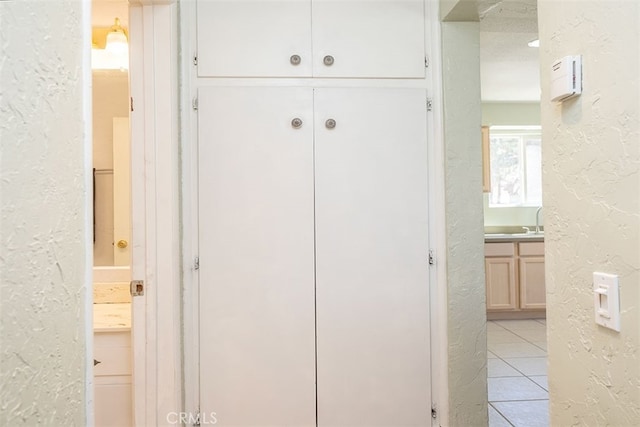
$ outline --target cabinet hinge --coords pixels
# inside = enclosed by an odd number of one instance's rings
[[[199,98],[195,97],[192,102],[192,106],[193,110],[197,111],[198,109],[198,99]]]
[[[199,258],[197,255],[194,259],[194,269],[195,271],[199,270],[200,266],[200,263]]]
[[[198,59],[197,55],[194,55],[193,60],[193,65],[196,66],[198,65]]]
[[[433,109],[433,103],[431,98],[427,98],[427,102],[426,103],[427,107],[427,111],[432,111]]]
[[[437,411],[435,407],[436,406],[432,406],[431,411],[431,415],[433,420],[437,419]]]
[[[134,110],[134,104],[133,97],[130,97],[130,111],[133,112]]]
[[[435,265],[435,254],[433,250],[429,250],[428,257],[428,261],[429,265]]]
[[[425,56],[425,68],[428,68],[429,66],[429,57],[427,56]]]
[[[144,280],[132,280],[130,283],[130,293],[132,297],[139,296],[143,296],[144,294]]]

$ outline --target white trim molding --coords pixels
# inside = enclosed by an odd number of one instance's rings
[[[445,154],[443,120],[444,105],[443,101],[442,74],[441,30],[439,16],[439,1],[425,1],[427,16],[425,34],[428,53],[431,59],[427,74],[432,102],[432,112],[428,118],[428,126],[430,146],[429,156],[430,184],[429,193],[430,215],[429,219],[430,247],[434,249],[434,264],[430,274],[431,352],[432,409],[436,410],[436,416],[432,418],[432,426],[449,426],[448,328],[448,290],[445,194]]]
[[[134,396],[135,425],[169,425],[168,414],[181,411],[182,402],[181,353],[181,309],[179,188],[178,115],[177,5],[173,2],[133,2],[130,8],[130,25],[131,55],[130,70],[132,105],[131,119],[132,149],[132,237],[133,249],[132,279],[145,281],[144,295],[133,297],[132,312]]]

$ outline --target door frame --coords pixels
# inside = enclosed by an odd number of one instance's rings
[[[133,404],[134,412],[134,425],[171,425],[170,414],[181,412],[182,403],[180,301],[180,211],[178,129],[177,5],[174,0],[131,0],[129,9],[130,19],[130,50],[131,136],[132,280],[144,280],[144,295],[132,297]]]
[[[430,87],[429,94],[432,100],[432,110],[427,119],[429,147],[429,227],[430,233],[429,242],[433,252],[433,267],[430,272],[431,294],[430,292],[431,338],[432,426],[449,426],[449,378],[448,371],[449,361],[448,345],[448,287],[447,262],[445,178],[446,174],[446,159],[444,141],[444,111],[442,51],[440,16],[440,1],[425,0],[425,11],[428,17],[425,21],[425,44],[431,59],[427,77]]]

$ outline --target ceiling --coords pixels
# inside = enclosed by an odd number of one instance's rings
[[[480,17],[480,44],[481,86],[482,100],[490,102],[525,101],[536,102],[540,100],[539,49],[528,47],[527,42],[538,38],[537,19],[537,0],[478,0],[478,9]]]

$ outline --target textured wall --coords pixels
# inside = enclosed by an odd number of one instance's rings
[[[481,175],[481,121],[479,55],[479,23],[443,22],[442,26],[445,158],[445,178],[448,292],[449,388],[449,426],[479,426],[487,424],[486,318],[484,268],[483,209]]]
[[[640,426],[640,213],[640,144],[639,123],[640,119],[639,56],[640,7],[638,1],[582,1],[554,1],[539,1],[539,14],[541,50],[544,203],[545,207],[547,311],[551,425],[595,425]],[[595,270],[620,275],[621,329],[618,333],[594,324],[592,274]],[[549,102],[549,71],[552,61],[570,54],[582,54],[584,91],[580,97],[558,104]]]
[[[540,125],[540,103],[536,102],[482,102],[482,124],[487,126],[498,125],[504,126],[533,125]]]
[[[84,133],[83,100],[89,87],[82,68],[84,35],[83,22],[89,22],[83,13],[88,2],[60,1],[0,1],[0,313],[0,425],[13,426],[42,424],[60,426],[85,425],[86,354],[85,341],[85,278],[87,274],[87,222],[88,212],[85,171],[90,149]]]

